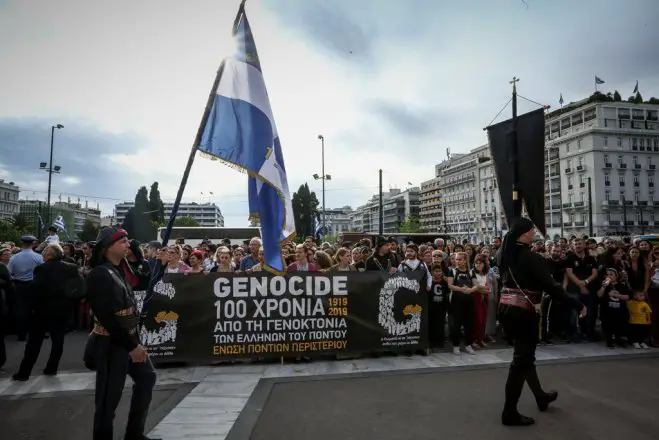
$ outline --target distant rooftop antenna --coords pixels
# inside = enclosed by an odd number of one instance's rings
[[[447,160],[450,160],[451,155],[450,152],[450,148],[447,148],[446,150]]]

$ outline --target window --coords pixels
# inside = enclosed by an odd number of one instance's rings
[[[641,149],[644,149],[645,147],[645,139],[643,138],[642,137],[639,141],[639,145]]]
[[[605,196],[605,200],[608,202],[610,199],[610,195],[611,195],[610,191],[606,190],[604,196]]]
[[[568,194],[568,203],[571,205],[573,202],[573,194],[569,193],[571,194]]]
[[[620,198],[619,199],[621,203],[624,203],[625,201],[625,193],[624,191],[620,191],[619,196]]]
[[[585,192],[580,192],[580,202],[584,202],[584,204],[586,200],[585,197]]]
[[[620,186],[625,186],[625,175],[623,174],[619,174],[619,180]]]
[[[581,139],[577,140],[578,151],[579,150],[583,149],[582,148],[582,140]]]
[[[636,214],[636,220],[637,222],[641,222],[642,220],[642,215],[641,211],[637,211]]]
[[[650,155],[647,159],[648,166],[651,166],[652,164],[652,158]]]
[[[574,223],[575,219],[575,215],[572,213],[570,213],[569,216],[569,221],[570,223]]]
[[[571,159],[567,159],[567,169],[571,169],[572,167],[572,161]]]
[[[605,136],[603,138],[603,144],[605,147],[608,146],[608,138],[609,137]]]
[[[633,156],[633,162],[634,166],[638,165],[638,158],[637,156]]]
[[[617,145],[618,147],[622,147],[622,141],[621,137],[617,137]]]
[[[638,187],[639,185],[640,187],[640,178],[638,173],[634,173],[634,186]]]
[[[654,184],[654,176],[649,174],[648,177],[648,184],[651,186],[655,185]]]
[[[568,184],[570,187],[573,186],[573,178],[572,176],[568,176]]]
[[[632,138],[632,150],[636,150],[638,147],[638,139],[636,138]]]
[[[634,193],[634,201],[637,202],[639,201],[640,197],[640,192],[636,191]]]
[[[605,186],[610,186],[610,176],[607,172],[605,175],[604,173],[604,178]]]
[[[603,156],[603,160],[605,164],[608,163],[609,163],[609,158],[608,154],[604,154]]]
[[[569,153],[570,151],[571,144],[572,143],[568,142],[566,144],[566,153]]]
[[[584,160],[583,156],[579,156],[577,160],[578,160],[578,166],[583,166]]]
[[[623,164],[623,156],[618,156],[618,164],[621,165]]]

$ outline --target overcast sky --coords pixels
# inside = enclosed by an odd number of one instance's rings
[[[253,30],[281,141],[292,192],[307,180],[320,199],[320,184],[310,177],[322,167],[318,133],[326,138],[325,171],[333,176],[326,189],[327,208],[363,204],[377,189],[379,167],[384,170],[384,186],[404,188],[433,177],[433,165],[445,158],[446,148],[463,153],[487,142],[483,129],[509,99],[511,77],[520,76],[519,94],[556,108],[561,92],[566,102],[582,99],[594,91],[594,74],[606,81],[601,91],[619,90],[625,99],[638,81],[643,98],[659,95],[659,0],[475,0],[247,0],[246,8]],[[23,198],[45,198],[47,174],[38,170],[39,162],[48,160],[51,125],[61,123],[66,127],[56,132],[54,164],[62,166],[62,173],[53,177],[54,198],[87,200],[110,215],[116,201],[133,200],[137,187],[159,180],[164,201],[173,200],[220,60],[234,51],[230,30],[240,0],[117,0],[110,2],[82,0],[0,0],[0,177],[20,184]],[[212,190],[229,226],[247,226],[247,180],[244,174],[197,156],[185,193],[184,201],[207,201]],[[537,108],[521,100],[520,112]]]

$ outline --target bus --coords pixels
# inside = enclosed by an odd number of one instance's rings
[[[411,243],[414,243],[418,245],[426,243],[433,243],[435,239],[442,238],[445,242],[451,239],[451,235],[436,233],[391,233],[383,235],[388,238],[391,237],[395,238],[399,245]],[[376,237],[380,234],[368,232],[345,232],[340,234],[340,242],[351,242],[354,244],[365,238],[370,240],[374,245]]]
[[[240,228],[222,227],[173,227],[167,244],[177,242],[181,244],[188,244],[194,247],[199,246],[203,240],[209,240],[215,244],[220,244],[222,240],[229,239],[232,245],[242,245],[245,240],[249,240],[255,237],[261,238],[261,229],[258,227],[244,227]],[[157,233],[156,241],[162,242],[167,227],[159,227]]]

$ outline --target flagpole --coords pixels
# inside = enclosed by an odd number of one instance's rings
[[[513,213],[513,218],[521,217],[522,206],[521,197],[519,193],[519,180],[518,157],[518,145],[517,122],[517,96],[516,83],[520,80],[514,76],[510,83],[513,85],[512,100],[512,134],[510,154],[510,163],[512,167],[512,172],[513,180],[512,185]]]
[[[225,66],[225,61],[223,60],[218,70],[207,100],[206,106],[202,115],[201,121],[196,134],[184,172],[177,194],[168,223],[167,228],[162,238],[162,247],[167,246],[180,204],[197,151],[203,135],[204,129],[214,102],[216,94]],[[233,25],[233,35],[235,35],[240,19],[244,10],[245,0],[242,0]]]

